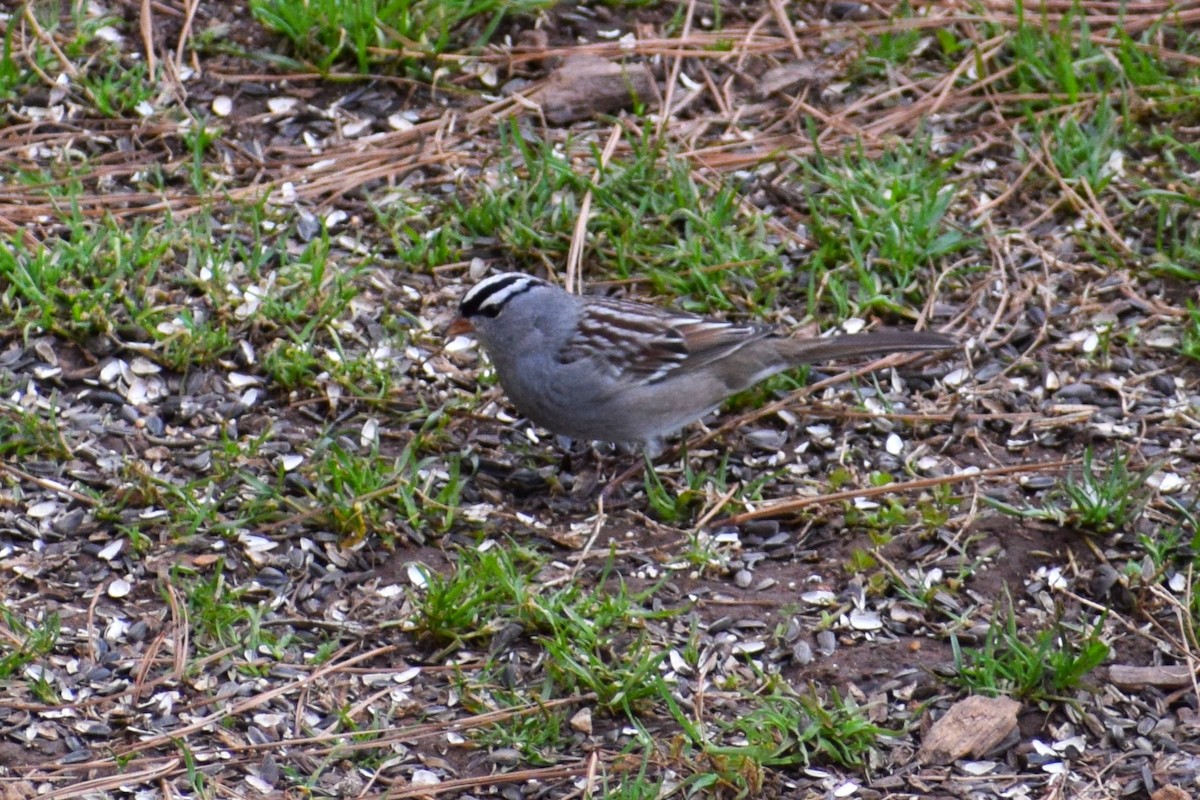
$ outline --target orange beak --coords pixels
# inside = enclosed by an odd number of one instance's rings
[[[451,323],[446,331],[446,337],[449,338],[470,333],[474,331],[474,326],[466,317],[457,317]]]

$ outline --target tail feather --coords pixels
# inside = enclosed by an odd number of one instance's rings
[[[795,338],[779,341],[779,352],[792,364],[805,364],[827,360],[902,352],[944,350],[958,347],[959,343],[951,337],[931,332],[903,331],[882,331],[864,334],[854,334],[812,339]]]

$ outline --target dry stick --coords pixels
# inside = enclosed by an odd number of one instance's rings
[[[802,97],[797,96],[794,101],[795,108],[817,119],[826,131],[836,130],[843,134],[857,141],[872,141],[876,139],[875,135],[867,129],[862,128],[845,119],[841,113],[831,115],[807,102]]]
[[[765,17],[759,16],[744,32],[740,32],[736,34],[741,40],[737,47],[733,48],[733,52],[737,54],[736,69],[740,71],[744,71],[745,60],[752,55],[752,43],[759,34],[759,29],[766,24]],[[770,36],[765,38],[770,41]]]
[[[170,775],[180,766],[182,759],[175,756],[162,765],[149,768],[140,772],[124,772],[104,777],[72,784],[45,794],[37,795],[40,800],[65,800],[113,790],[123,786],[132,786]]]
[[[1163,21],[1164,14],[1131,14],[1127,15],[1092,15],[1085,18],[1091,28],[1120,26],[1123,31],[1128,34],[1138,33]],[[1200,21],[1200,9],[1194,8],[1169,14],[1173,26],[1181,30],[1189,27]],[[1018,28],[1018,20],[1017,16],[994,15],[984,18],[989,22],[1001,24],[1009,28]],[[1067,17],[1062,14],[1048,14],[1043,17],[1049,26],[1056,26]]]
[[[977,305],[968,302],[961,305],[956,314],[939,327],[942,332],[951,332],[959,330],[972,319]],[[937,294],[941,289],[941,282],[950,276],[956,274],[960,267],[973,266],[975,262],[975,255],[971,254],[964,257],[946,267],[939,276],[931,291],[931,297],[935,301]],[[934,314],[934,302],[928,302],[918,318],[928,321]],[[981,336],[972,336],[977,341],[981,341]]]
[[[831,494],[789,499],[769,504],[754,510],[719,520],[721,525],[736,525],[752,520],[793,514],[810,506],[907,491],[918,490],[981,479],[989,479],[1027,472],[1037,472],[1069,466],[1078,462],[1076,458],[1040,464],[1009,466],[950,476],[922,479],[884,486],[838,492]]]
[[[569,247],[565,287],[568,292],[581,291],[583,287],[580,275],[580,268],[586,243],[587,226],[593,195],[593,187],[599,184],[602,172],[607,165],[621,137],[622,126],[619,122],[614,125],[591,178],[591,184],[584,195]]]
[[[6,702],[6,705],[18,710],[40,713],[47,711],[56,711],[68,708],[75,711],[113,703],[119,698],[129,694],[133,691],[133,686],[129,683],[126,687],[115,693],[106,695],[94,695],[82,700],[54,704],[26,703],[15,701]],[[239,649],[231,646],[199,660],[192,665],[199,670],[209,665],[217,662]],[[159,676],[146,685],[152,687],[156,686],[173,677],[173,675]],[[95,762],[101,764],[107,762]]]
[[[661,139],[667,121],[671,115],[671,105],[682,62],[684,55],[679,55],[674,60],[668,76],[668,81],[655,133],[656,138]],[[690,35],[696,0],[688,0],[684,23],[680,38],[685,39]]]
[[[444,781],[435,785],[408,786],[386,792],[381,796],[386,799],[431,796],[451,791],[466,790],[532,781],[543,783],[547,781],[571,778],[587,773],[588,767],[584,766],[554,767],[523,770],[474,778],[463,778]],[[623,763],[619,761],[613,764],[614,768],[620,769]]]
[[[1186,4],[1175,3],[1160,7],[1156,10],[1139,8],[1132,12],[1129,6],[1122,6],[1122,13],[1086,15],[1085,19],[1091,29],[1120,26],[1125,33],[1136,33],[1160,23],[1168,16],[1178,29],[1183,29],[1200,20],[1200,8],[1195,8],[1196,3]],[[1022,21],[1014,14],[994,12],[989,14],[979,15],[972,14],[949,17],[926,17],[859,22],[855,24],[855,31],[870,33],[899,30],[920,30],[946,27],[947,23],[985,23],[1017,29]],[[1068,14],[1055,13],[1039,14],[1038,19],[1046,22],[1048,28],[1054,28],[1068,18]],[[836,31],[845,25],[822,29],[823,32]],[[1032,27],[1026,19],[1025,26]],[[1189,8],[1180,8],[1187,5],[1193,6]]]
[[[64,496],[90,506],[94,506],[98,504],[97,500],[89,496],[77,492],[62,484],[52,480],[38,477],[10,465],[0,464],[0,472],[6,472],[14,477],[24,481],[30,482],[44,489]]]
[[[27,2],[24,7],[24,18],[33,30],[37,38],[54,52],[61,68],[65,72],[75,81],[78,77],[78,72],[72,62],[62,51],[52,37],[45,32],[38,22],[32,8],[33,4]],[[28,57],[28,61],[35,71],[44,78],[48,78],[37,66],[34,58]],[[49,79],[51,86],[58,86],[54,80]]]
[[[983,220],[984,240],[992,257],[995,271],[1001,276],[1003,290],[989,321],[977,334],[979,341],[987,341],[993,351],[1005,343],[992,341],[993,335],[1013,302],[1013,294],[1010,290],[1009,272],[1007,268],[1008,261],[1005,257],[1004,242],[994,234],[994,228],[990,216]],[[1019,328],[1013,324],[1010,336]],[[1016,359],[1013,363],[1020,363],[1021,359]],[[1028,351],[1022,355],[1027,355]]]
[[[457,62],[470,61],[507,65],[517,65],[528,61],[567,57],[583,54],[609,58],[635,55],[668,58],[703,58],[724,59],[729,56],[728,42],[733,38],[741,37],[758,27],[757,23],[746,29],[734,27],[711,33],[691,32],[672,39],[658,38],[641,39],[632,43],[609,41],[533,50],[517,53],[507,49],[493,47],[479,56],[444,53],[437,56],[436,60]],[[766,55],[789,49],[789,43],[782,37],[761,37],[745,54],[750,55]],[[334,72],[327,75],[319,73],[304,73],[303,80],[316,80],[327,78],[342,80],[380,80],[380,76],[364,76],[358,73],[344,73]],[[295,75],[282,76],[262,73],[257,75],[227,76],[233,80],[254,81],[286,79],[292,81],[300,79]],[[406,51],[369,48],[372,52],[393,55],[403,55]],[[408,51],[408,55],[429,59],[429,53]],[[417,84],[412,80],[404,78],[403,82]]]
[[[126,758],[133,754],[150,748],[168,744],[182,737],[200,730],[224,718],[238,715],[243,712],[260,706],[268,701],[354,664],[394,651],[397,645],[385,645],[352,657],[340,663],[335,661],[303,678],[277,686],[198,719],[189,724],[122,749],[114,755],[120,758]],[[355,646],[351,644],[342,649],[341,653],[335,654],[334,658]],[[79,769],[88,765],[76,765]],[[279,743],[271,743],[277,747]]]
[[[183,675],[187,665],[187,657],[190,650],[190,628],[186,608],[180,605],[178,591],[163,575],[160,579],[166,593],[170,612],[171,625],[175,631],[175,641],[173,651],[173,671],[162,677],[166,679],[177,678]]]
[[[807,397],[825,388],[859,378],[881,369],[911,362],[917,360],[921,355],[894,353],[867,363],[855,369],[849,369],[842,373],[794,391],[782,398],[753,411],[735,417],[725,422],[718,427],[687,441],[688,448],[697,448],[722,435],[791,406],[799,404]],[[927,414],[919,417],[926,418]]]
[[[973,67],[976,63],[972,53],[972,57],[966,57],[946,76],[941,81],[942,85],[940,91],[932,102],[930,108],[924,113],[932,114],[943,106],[959,77]],[[979,53],[978,57],[981,61],[993,59],[1001,50],[1007,37],[998,36],[983,43],[978,48],[971,48]],[[978,82],[974,86],[968,87],[968,91],[972,93],[978,90]],[[984,81],[999,80],[998,76],[990,76]],[[1006,69],[1000,71],[1006,73]]]
[[[976,207],[972,213],[977,218],[997,207],[1001,206],[1011,198],[1023,184],[1026,179],[1036,166],[1035,162],[1029,161],[1015,179],[1008,183],[1007,188],[996,197]]]
[[[320,756],[378,748],[394,741],[407,742],[441,736],[450,731],[462,730],[496,724],[507,720],[564,706],[573,705],[595,701],[598,697],[594,692],[550,700],[528,703],[523,706],[487,712],[460,719],[434,723],[392,726],[372,729],[371,734],[394,734],[389,738],[381,736],[371,740],[344,741],[354,736],[354,731],[343,731],[315,736],[291,738],[285,741],[289,747],[316,745],[322,746],[309,751],[309,755]],[[250,742],[244,744],[224,745],[223,749],[239,754],[278,749],[280,742]]]
[[[1189,628],[1184,626],[1184,620],[1180,615],[1181,610],[1187,613],[1179,599],[1159,584],[1150,584],[1145,588],[1154,596],[1161,601],[1175,613],[1175,620],[1180,627],[1178,634],[1171,633],[1156,616],[1143,612],[1149,624],[1143,628],[1151,627],[1159,632],[1160,638],[1153,639],[1160,648],[1166,650],[1164,643],[1188,662],[1188,666],[1194,677],[1196,672],[1195,651],[1192,638],[1189,637]],[[1188,583],[1184,589],[1189,589],[1192,584]],[[1190,583],[1190,569],[1188,579]]]
[[[914,121],[924,119],[940,110],[948,101],[948,96],[960,76],[975,65],[977,55],[980,60],[988,60],[1001,50],[1006,37],[994,37],[973,48],[950,73],[940,79],[929,92],[908,106],[903,106],[867,126],[872,136],[877,137]],[[907,87],[896,87],[890,91],[866,97],[849,107],[843,114],[848,115],[862,108],[877,104],[894,94],[904,94]],[[966,90],[969,94],[1002,77],[1001,72],[978,81]]]
[[[1083,606],[1109,618],[1119,624],[1129,633],[1152,642],[1157,646],[1161,646],[1174,643],[1167,643],[1152,635],[1148,629],[1150,626],[1136,624],[1118,611],[1106,605],[1098,603],[1067,588],[1058,588],[1051,590],[1069,598]]]
[[[1195,696],[1200,697],[1200,683],[1197,678],[1198,671],[1196,649],[1200,641],[1197,637],[1195,619],[1186,609],[1182,608],[1177,597],[1172,597],[1177,617],[1186,646],[1184,652],[1192,678],[1193,689]],[[1195,563],[1191,561],[1188,565],[1184,597],[1195,598]],[[1156,590],[1167,594],[1160,586],[1155,586]]]
[[[358,153],[362,143],[348,143],[337,151],[327,150],[320,160],[342,159],[315,172],[301,172],[302,180],[295,174],[281,175],[228,193],[232,199],[258,198],[273,191],[286,180],[297,181],[297,193],[303,197],[335,190],[348,184],[360,185],[363,180],[383,174],[395,169],[394,160],[380,165],[378,155]],[[99,206],[109,199],[98,195],[91,199],[95,207],[88,207],[88,197],[81,201],[84,213],[102,212],[120,217],[132,216],[167,210],[177,214],[191,214],[203,208],[192,195],[181,195],[165,198],[158,194],[143,193],[136,195],[122,195],[124,204],[142,203],[142,205],[120,209]],[[389,146],[394,150],[436,133],[448,122],[445,117],[415,126],[411,130],[390,135],[375,143],[376,147]],[[465,120],[471,122],[513,110],[517,103],[509,97],[465,115]],[[352,164],[367,164],[365,168],[352,169],[347,173],[347,160]],[[318,163],[317,156],[313,156],[313,163]]]
[[[1104,210],[1098,203],[1090,203],[1076,192],[1067,182],[1053,162],[1051,144],[1044,130],[1040,139],[1046,158],[1041,158],[1033,149],[1029,150],[1031,157],[1037,159],[1047,170],[1066,194],[1076,202],[1081,209],[1090,209],[1118,249],[1128,254],[1133,252],[1130,247],[1115,229]],[[1094,198],[1086,181],[1082,181],[1089,194]]]
[[[131,695],[131,706],[136,707],[140,704],[144,695],[145,682],[158,657],[170,632],[164,628],[152,639],[137,662],[136,667],[133,672],[133,681]],[[97,597],[102,593],[97,592]]]
[[[1195,632],[1190,623],[1190,614],[1178,598],[1158,584],[1153,584],[1147,587],[1151,593],[1172,610],[1179,629],[1178,636],[1167,630],[1164,624],[1156,618],[1147,614],[1149,626],[1159,630],[1163,638],[1179,655],[1186,663],[1193,685],[1197,685],[1197,675],[1198,667],[1195,646]],[[1193,576],[1192,567],[1189,566],[1184,596],[1191,597],[1192,580]]]
[[[708,523],[712,519],[717,515],[741,488],[740,484],[735,483],[734,485],[716,499],[705,512],[701,514],[694,527],[695,532],[701,531]]]
[[[156,71],[156,59],[153,40],[153,18],[150,0],[142,0],[140,7],[139,19],[140,29],[147,67],[147,74],[153,81]]]
[[[1200,57],[1187,54],[1160,46],[1146,43],[1136,42],[1131,39],[1124,42],[1098,35],[1091,35],[1091,41],[1096,44],[1117,47],[1129,45],[1149,54],[1158,59],[1166,61],[1172,60],[1194,65],[1200,65]]]
[[[170,607],[170,632],[174,633],[174,660],[172,664],[173,669],[165,675],[157,676],[150,685],[156,685],[163,681],[180,678],[187,666],[187,653],[191,646],[188,631],[186,612],[181,612],[178,593],[170,582],[163,578],[162,585],[167,594],[167,602]],[[148,648],[139,663],[137,672],[131,690],[132,701],[135,706],[143,696],[146,685],[146,675],[150,675],[150,670],[169,633],[165,626]],[[184,618],[184,624],[180,624],[180,618]]]
[[[581,551],[573,559],[575,563],[568,576],[568,580],[573,581],[584,563],[589,556],[607,518],[604,508],[604,495],[602,491],[597,502],[597,512],[592,532]]]
[[[185,15],[184,20],[176,47],[175,56],[175,60],[177,67],[183,63],[183,53],[190,38],[194,17],[200,0],[185,0]],[[197,77],[201,73],[197,70]]]
[[[803,58],[803,51],[800,45],[793,27],[787,15],[783,0],[770,0],[771,9],[776,19],[776,23],[788,40],[794,56],[798,60]]]
[[[593,750],[590,754],[587,761],[587,769],[585,777],[585,785],[583,791],[584,797],[591,798],[595,785],[596,776],[599,759],[599,751]]]
[[[727,121],[731,119],[730,104],[722,94],[715,81],[707,65],[703,61],[699,61],[696,66],[702,74],[704,82],[708,89],[718,110],[717,116],[722,120]],[[737,111],[741,112],[741,106]]]
[[[1177,8],[1180,4],[1175,0],[1147,0],[1138,3],[1135,9],[1130,9],[1131,12],[1144,14],[1165,12]],[[1058,9],[1069,12],[1073,12],[1081,7],[1076,0],[1039,0],[1038,8],[1049,10]],[[1090,0],[1082,9],[1110,9],[1114,11],[1121,11],[1129,8],[1125,0]],[[1000,8],[1011,10],[1015,5],[1014,0],[987,0],[985,4],[989,9]]]

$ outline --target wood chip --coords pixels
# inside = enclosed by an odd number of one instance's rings
[[[1151,800],[1188,800],[1191,796],[1185,791],[1174,785],[1168,785],[1159,788],[1151,794]]]
[[[788,92],[802,85],[822,86],[830,81],[834,74],[823,61],[807,60],[790,63],[768,70],[759,80],[756,92],[759,98],[765,98],[777,92]]]
[[[1110,682],[1119,688],[1136,690],[1148,687],[1175,688],[1186,686],[1193,682],[1189,669],[1185,666],[1154,666],[1144,667],[1124,665],[1111,665],[1108,670]]]
[[[1011,734],[1017,725],[1017,716],[1022,704],[1007,698],[988,698],[980,696],[971,696],[955,704],[930,728],[916,757],[921,763],[944,765],[968,755],[977,758],[984,756]]]
[[[573,729],[579,732],[590,736],[592,732],[592,716],[590,708],[583,708],[571,717],[570,724]]]
[[[618,111],[637,102],[658,106],[658,90],[651,71],[646,65],[617,63],[595,56],[577,56],[569,59],[548,77],[546,85],[532,97],[541,105],[546,119],[553,124],[562,124]]]

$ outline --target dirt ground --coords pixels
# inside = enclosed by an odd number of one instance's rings
[[[141,294],[168,310],[207,308],[247,346],[201,364],[163,366],[154,342],[118,309],[103,334],[83,336],[65,311],[56,324],[0,326],[0,431],[12,444],[0,465],[0,574],[6,618],[0,628],[0,784],[6,797],[544,796],[1180,798],[1200,794],[1196,688],[1195,489],[1200,371],[1184,354],[1197,289],[1187,275],[1156,269],[1154,221],[1134,195],[1155,179],[1152,129],[1172,122],[1195,144],[1197,106],[1125,108],[1127,124],[1145,133],[1124,160],[1145,170],[1099,198],[1061,188],[1044,160],[1023,160],[1015,91],[991,96],[985,82],[939,82],[950,69],[916,60],[865,79],[853,65],[901,14],[889,5],[785,4],[804,24],[781,32],[774,3],[722,7],[723,34],[672,29],[677,9],[560,5],[539,18],[505,20],[495,46],[461,61],[436,83],[380,68],[378,76],[320,75],[263,57],[287,47],[240,6],[115,3],[126,61],[151,49],[165,65],[156,114],[102,116],[74,89],[58,97],[53,73],[6,101],[0,223],[9,250],[65,247],[79,234],[69,217],[133,226],[211,216],[218,239],[254,241],[230,208],[284,195],[281,231],[339,211],[327,263],[354,275],[355,307],[311,336],[345,362],[391,345],[384,390],[273,380],[262,359],[304,326],[233,318],[193,283],[200,268],[180,246]],[[511,97],[550,75],[573,50],[613,63],[630,52],[661,91],[677,57],[698,87],[663,127],[671,149],[701,180],[734,182],[743,212],[764,212],[803,272],[809,208],[766,164],[774,153],[811,157],[813,125],[827,156],[858,149],[872,159],[933,127],[955,152],[953,227],[971,230],[973,248],[924,266],[903,310],[880,305],[863,316],[897,326],[921,320],[962,340],[952,353],[812,368],[803,387],[780,386],[685,431],[686,455],[667,453],[658,470],[680,516],[667,520],[637,475],[600,506],[598,490],[639,456],[545,436],[514,417],[475,351],[447,352],[441,333],[478,268],[541,270],[556,258],[498,236],[459,243],[450,260],[417,268],[380,223],[385,197],[420,196],[428,241],[453,202],[482,192],[511,148],[506,125],[572,149],[571,168],[588,175],[612,130],[627,124],[617,157],[653,124],[610,109],[554,126]],[[678,701],[712,740],[702,748],[667,703],[650,699],[627,710],[548,676],[546,637],[505,605],[488,625],[453,642],[417,628],[419,566],[446,577],[488,546],[512,552],[544,593],[575,585],[597,596],[639,595],[644,616],[601,651],[614,664],[647,642]],[[1055,653],[1102,640],[1108,655],[1060,697],[1044,691],[1022,698],[1015,728],[988,750],[934,763],[917,757],[934,724],[970,692],[956,682],[956,647],[983,648],[1008,618],[1023,637],[1055,629]],[[889,732],[857,766],[817,752],[809,763],[733,760],[741,741],[729,726],[777,687],[848,699]],[[459,512],[443,531],[426,522],[443,507],[426,493],[414,524],[394,487],[344,488],[351,518],[321,504],[319,472],[289,474],[280,461],[331,440],[352,452],[369,425],[392,462],[421,443],[428,488],[462,463]],[[1083,517],[1062,487],[1086,483],[1085,452],[1100,483],[1122,464],[1141,479],[1116,487],[1138,511],[1115,525]],[[207,117],[222,97],[233,100],[203,166],[221,178],[209,194],[195,191],[182,116]],[[983,35],[984,23],[952,4],[926,10],[913,29]],[[673,299],[648,279],[597,272],[592,286],[666,304]],[[17,256],[1,265],[2,313],[24,321]],[[804,320],[808,289],[799,277],[779,292],[775,322]],[[500,736],[526,718],[563,731],[538,749]],[[801,64],[807,76],[774,94],[758,90],[772,69]],[[69,28],[21,32],[17,50],[69,39]],[[109,381],[108,365],[146,355],[158,367]],[[1109,37],[1108,4],[1094,4],[1090,36]],[[988,2],[977,13],[1009,25],[1012,7]],[[1181,4],[1180,36],[1195,36],[1195,4]],[[162,394],[131,398],[137,378],[162,381]],[[1193,177],[1200,166],[1195,147],[1172,154]],[[308,244],[290,233],[271,264]],[[757,498],[730,498],[769,473]],[[36,634],[53,615],[58,631],[43,647]],[[1161,44],[1190,65],[1182,37]],[[689,474],[725,475],[687,490]],[[581,708],[592,710],[587,727],[567,724]],[[655,790],[633,781],[642,763]],[[641,42],[623,51],[617,28]],[[87,53],[67,57],[82,72]]]

